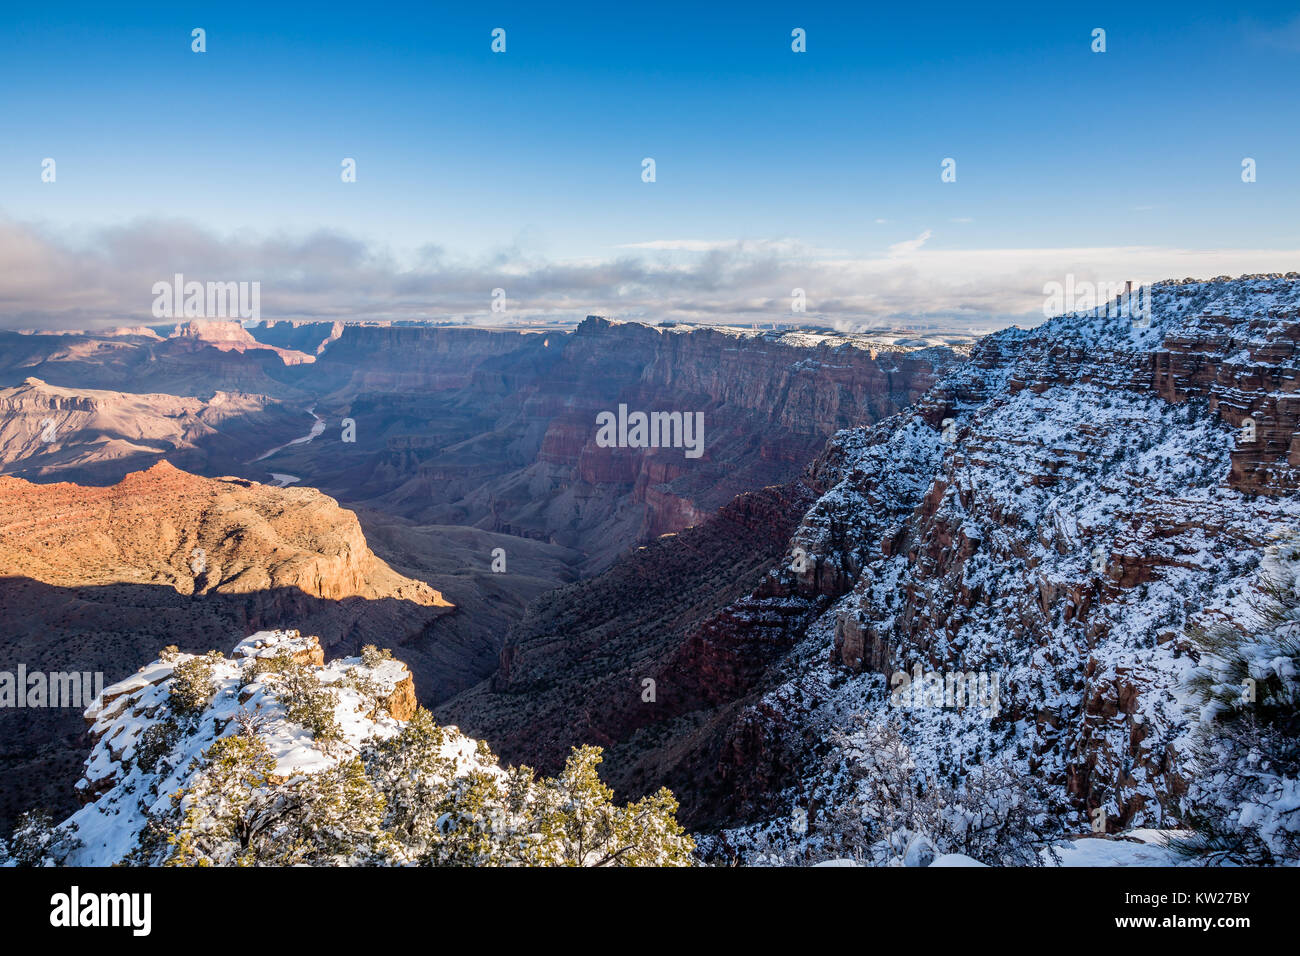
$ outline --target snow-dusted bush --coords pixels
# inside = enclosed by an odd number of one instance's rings
[[[213,660],[219,660],[222,656],[218,651],[207,656],[199,657],[189,657],[176,663],[170,685],[170,702],[174,713],[183,716],[190,716],[201,712],[211,699],[215,689],[212,673]]]
[[[319,644],[294,632],[262,632],[237,645],[233,659],[174,652],[109,689],[88,710],[95,742],[81,787],[99,795],[58,828],[35,816],[23,820],[2,860],[11,864],[236,866],[259,865],[690,865],[695,845],[676,822],[677,801],[666,790],[620,807],[598,776],[599,748],[576,748],[559,776],[538,780],[528,768],[503,769],[484,742],[471,740],[419,708],[409,720],[396,719],[387,707],[404,712],[411,699],[411,677],[403,664],[376,650],[317,666]]]
[[[61,865],[70,853],[80,847],[81,843],[75,838],[73,829],[65,825],[55,826],[48,811],[34,810],[20,813],[9,841],[0,840],[0,865],[25,866]]]
[[[280,695],[285,705],[286,715],[289,719],[306,727],[317,741],[328,744],[342,739],[342,730],[335,716],[338,698],[335,692],[324,686],[312,667],[295,661],[290,663],[281,673]]]
[[[144,836],[135,862],[169,865],[298,865],[365,864],[384,859],[387,839],[380,826],[383,804],[355,757],[278,785],[270,785],[274,761],[261,738],[242,734],[218,739],[208,750],[189,787],[174,796],[173,812],[156,821]]]
[[[1040,865],[1040,851],[1058,831],[1041,794],[1031,779],[1002,764],[978,766],[953,782],[918,773],[909,745],[891,723],[861,718],[854,732],[836,734],[832,741],[839,752],[831,759],[844,762],[851,779],[850,796],[836,808],[830,819],[827,847],[834,856],[849,856],[879,865],[923,865],[926,858],[957,853],[991,865]]]
[[[1208,863],[1275,864],[1300,862],[1300,538],[1272,545],[1266,553],[1254,593],[1248,596],[1244,624],[1225,623],[1193,629],[1192,636],[1201,660],[1189,683],[1202,707],[1192,768],[1193,776],[1185,801],[1185,814],[1195,833],[1174,843],[1177,848]]]
[[[375,744],[365,755],[367,771],[386,801],[385,829],[398,844],[399,855],[426,865],[689,865],[694,844],[675,821],[677,803],[667,789],[622,807],[614,805],[612,791],[601,782],[595,770],[601,759],[599,747],[575,748],[560,775],[538,781],[527,767],[501,770],[490,750],[479,741],[465,771],[459,773],[447,748],[463,738],[452,728],[439,727],[423,709],[396,736]]]

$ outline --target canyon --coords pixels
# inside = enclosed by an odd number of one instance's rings
[[[961,359],[962,348],[879,346],[861,338],[656,327],[589,317],[569,333],[413,328],[346,327],[304,375],[313,382],[333,441],[290,450],[276,458],[285,470],[340,498],[425,523],[470,526],[548,542],[583,552],[582,571],[598,571],[627,549],[697,522],[743,491],[791,479],[836,429],[895,413],[924,392],[942,369]],[[596,418],[621,406],[702,414],[707,424],[702,458],[685,460],[680,452],[600,447]],[[355,442],[339,441],[345,417],[354,424]]]
[[[964,345],[882,343],[832,334],[649,327],[590,318],[569,333],[321,323],[204,323],[57,335],[0,333],[0,474],[0,602],[10,626],[3,655],[34,670],[90,669],[114,681],[152,658],[164,642],[192,650],[225,645],[250,630],[291,626],[316,637],[329,656],[355,653],[364,642],[389,647],[411,668],[420,702],[435,706],[476,685],[496,669],[506,633],[535,601],[694,525],[723,522],[703,538],[719,579],[709,609],[755,581],[753,555],[777,548],[807,495],[796,491],[789,502],[759,490],[748,507],[727,504],[739,493],[793,481],[807,458],[837,429],[897,412],[964,357]],[[53,711],[0,715],[9,727],[0,761],[25,786],[7,789],[0,818],[37,803],[64,811],[82,741],[78,715]],[[630,401],[645,409],[688,408],[708,421],[702,459],[597,444],[596,415]]]
[[[583,572],[599,571],[625,550],[697,522],[741,492],[792,479],[836,430],[888,416],[911,404],[968,351],[964,344],[902,345],[865,336],[644,325],[589,317],[568,333],[456,327],[263,323],[248,330],[235,322],[198,322],[120,334],[0,335],[0,403],[10,436],[3,472],[36,479],[76,466],[76,480],[102,484],[163,458],[198,474],[267,480],[272,473],[292,475],[346,503],[427,524],[468,527],[543,541],[580,552]],[[703,457],[600,446],[596,417],[624,405],[652,411],[677,409],[705,416]],[[87,413],[59,421],[58,447],[41,447],[42,423],[64,407]],[[317,440],[288,445],[314,423],[310,410],[327,424]],[[258,432],[266,437],[261,448],[249,447]]]
[[[49,477],[92,485],[118,482],[127,474],[164,460],[181,469],[198,473],[223,473],[233,463],[249,459],[264,448],[269,439],[296,437],[302,427],[301,414],[263,395],[216,391],[206,398],[53,386],[33,376],[16,386],[0,389],[0,474],[39,480]]]
[[[567,590],[563,602],[535,604],[509,635],[494,677],[439,708],[445,718],[493,740],[506,757],[550,767],[572,740],[596,739],[606,746],[608,779],[630,795],[662,781],[681,794],[683,819],[700,828],[729,827],[717,848],[726,860],[763,845],[773,818],[791,852],[805,852],[844,795],[844,757],[831,742],[858,714],[889,717],[888,678],[919,664],[926,670],[992,673],[1001,677],[1000,714],[992,721],[967,712],[917,711],[898,723],[921,771],[945,776],[998,760],[1048,785],[1059,818],[1085,830],[1102,807],[1112,831],[1177,820],[1186,783],[1188,713],[1183,684],[1196,661],[1187,630],[1205,619],[1248,620],[1256,570],[1269,544],[1300,530],[1294,470],[1300,459],[1300,276],[1157,283],[1150,327],[1095,312],[1058,317],[1031,331],[1012,329],[988,337],[905,413],[837,433],[787,494],[812,497],[787,540],[749,553],[756,584],[728,602],[711,593],[716,573],[697,561],[692,534],[672,537]],[[629,575],[650,595],[666,591],[698,613],[659,628],[660,607],[620,611],[619,632],[650,632],[644,654],[604,654],[604,620],[585,609],[617,605]],[[791,836],[779,821],[794,810],[806,815],[808,831]],[[643,680],[654,680],[655,701],[641,700]],[[1254,420],[1253,441],[1244,440],[1243,419]]]
[[[181,632],[197,647],[230,644],[242,629],[292,627],[317,636],[327,657],[355,653],[363,642],[389,646],[411,671],[418,701],[513,762],[554,774],[574,745],[603,746],[602,774],[622,800],[671,787],[706,856],[721,862],[818,859],[851,776],[844,740],[861,719],[892,723],[920,772],[958,784],[976,768],[997,766],[1043,786],[1045,813],[1065,831],[1090,828],[1101,810],[1111,832],[1176,823],[1185,811],[1191,714],[1185,688],[1199,653],[1189,635],[1205,622],[1246,620],[1264,556],[1300,525],[1300,275],[1155,283],[1149,323],[1099,308],[989,335],[976,343],[894,342],[832,333],[660,327],[590,318],[568,331],[304,323],[247,330],[315,360],[271,366],[263,350],[171,345],[157,335],[74,336],[45,350],[1,353],[12,417],[5,470],[42,483],[74,467],[147,466],[104,488],[0,480],[0,539],[10,556],[0,596],[25,638],[14,649],[50,669],[90,646],[117,677],[153,657],[150,634]],[[596,423],[621,408],[702,412],[706,439],[698,460],[675,448],[604,447]],[[891,709],[890,677],[916,669],[996,677],[996,708]],[[140,366],[139,383],[173,379],[197,349],[217,355],[212,373],[180,396],[122,390],[121,370]],[[49,794],[80,751],[70,727],[52,731],[42,752],[7,755],[16,769],[51,768]],[[148,447],[95,458],[96,433],[121,425],[122,408]],[[35,415],[70,414],[67,445],[46,451],[34,443]],[[97,395],[65,384],[110,339]],[[182,552],[197,545],[214,558],[206,578],[185,570]],[[232,381],[265,373],[266,392],[226,391]],[[246,454],[261,416],[273,423],[258,454]],[[286,489],[264,485],[273,471],[299,479]],[[172,467],[188,447],[196,475]],[[103,504],[125,494],[139,511]]]

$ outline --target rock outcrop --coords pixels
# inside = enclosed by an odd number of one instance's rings
[[[355,516],[312,488],[275,488],[236,478],[204,479],[162,463],[106,488],[61,483],[42,485],[0,476],[0,614],[6,625],[0,640],[0,670],[13,672],[21,663],[29,673],[97,673],[108,684],[135,670],[167,642],[195,651],[228,645],[238,635],[269,628],[293,627],[316,636],[328,654],[353,653],[367,642],[391,647],[407,657],[435,695],[460,678],[462,649],[445,646],[433,633],[435,622],[456,610],[431,586],[398,573],[371,552]],[[82,751],[76,710],[48,707],[41,709],[0,709],[0,770],[9,781],[0,810],[4,817],[41,803],[62,807]]]
[[[346,326],[341,322],[283,321],[265,320],[249,330],[249,334],[260,343],[313,356],[319,355],[332,342],[340,337]]]
[[[272,446],[276,440],[289,441],[306,431],[310,418],[265,396],[219,391],[204,399],[155,393],[138,393],[54,386],[36,377],[28,377],[18,386],[0,389],[0,473],[36,480],[57,479],[92,484],[110,484],[166,458],[186,470],[202,472],[218,467],[237,467]]]
[[[328,601],[393,598],[426,607],[450,607],[431,587],[396,574],[370,552],[355,517],[315,490],[298,488],[273,489],[240,479],[203,479],[161,462],[144,472],[133,473],[112,487],[90,488],[64,483],[37,485],[18,479],[0,477],[0,574],[66,587],[132,583],[169,586],[181,594],[251,594],[294,588],[310,598]]]
[[[220,351],[241,353],[252,350],[266,350],[277,356],[286,366],[315,362],[315,354],[269,344],[255,339],[239,320],[193,319],[176,325],[169,337],[173,344],[201,348],[210,347]]]
[[[271,768],[266,780],[274,787],[303,775],[317,774],[359,754],[369,740],[390,738],[415,712],[412,673],[396,659],[341,658],[326,664],[317,638],[292,630],[258,631],[238,643],[229,657],[205,658],[211,690],[196,719],[179,712],[172,693],[178,666],[197,663],[195,655],[170,651],[108,688],[85,712],[91,749],[75,791],[83,806],[66,821],[81,843],[66,862],[72,865],[107,866],[127,862],[150,820],[170,811],[172,794],[185,785],[213,743],[223,737],[256,735],[266,746]],[[315,739],[312,730],[291,719],[282,675],[277,669],[280,656],[296,662],[326,696],[338,738],[327,743]],[[472,766],[477,744],[448,727],[446,753],[463,773]]]

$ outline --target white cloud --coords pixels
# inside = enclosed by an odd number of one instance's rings
[[[888,253],[891,258],[896,258],[907,256],[920,250],[923,245],[931,238],[932,234],[930,230],[925,230],[920,235],[913,239],[900,242],[889,246]]]
[[[1073,274],[1076,280],[1118,282],[1294,270],[1300,262],[1300,250],[1196,250],[1140,246],[961,250],[924,248],[931,231],[891,246],[883,255],[852,255],[791,240],[658,240],[627,244],[613,256],[553,261],[509,248],[479,259],[461,259],[434,245],[400,255],[382,246],[337,233],[222,237],[180,221],[141,220],[78,240],[0,218],[0,326],[11,328],[72,328],[153,322],[151,284],[180,272],[199,281],[261,281],[263,317],[336,319],[421,318],[503,320],[490,311],[491,289],[505,288],[510,310],[504,320],[555,315],[578,318],[590,312],[644,320],[737,321],[789,320],[791,288],[805,288],[809,304],[803,320],[845,327],[886,324],[992,328],[1015,322],[1029,326],[1042,320],[1043,284]]]

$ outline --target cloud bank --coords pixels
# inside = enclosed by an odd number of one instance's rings
[[[298,235],[218,235],[182,220],[141,220],[76,236],[0,218],[0,326],[10,329],[76,329],[154,323],[152,285],[182,272],[188,281],[260,281],[263,318],[332,320],[427,319],[499,324],[559,317],[577,319],[591,313],[636,320],[759,324],[797,321],[848,330],[895,327],[984,331],[1011,324],[1032,325],[1043,319],[1044,284],[1074,275],[1077,281],[1118,282],[1294,270],[1300,267],[1300,252],[1289,250],[1188,250],[1152,247],[952,250],[934,247],[941,236],[931,230],[896,241],[877,255],[850,255],[793,240],[652,239],[624,244],[606,258],[553,261],[514,247],[470,260],[433,245],[399,254],[377,243],[332,231]],[[492,312],[492,290],[505,289],[506,313]],[[806,313],[791,313],[793,290],[804,289]]]

